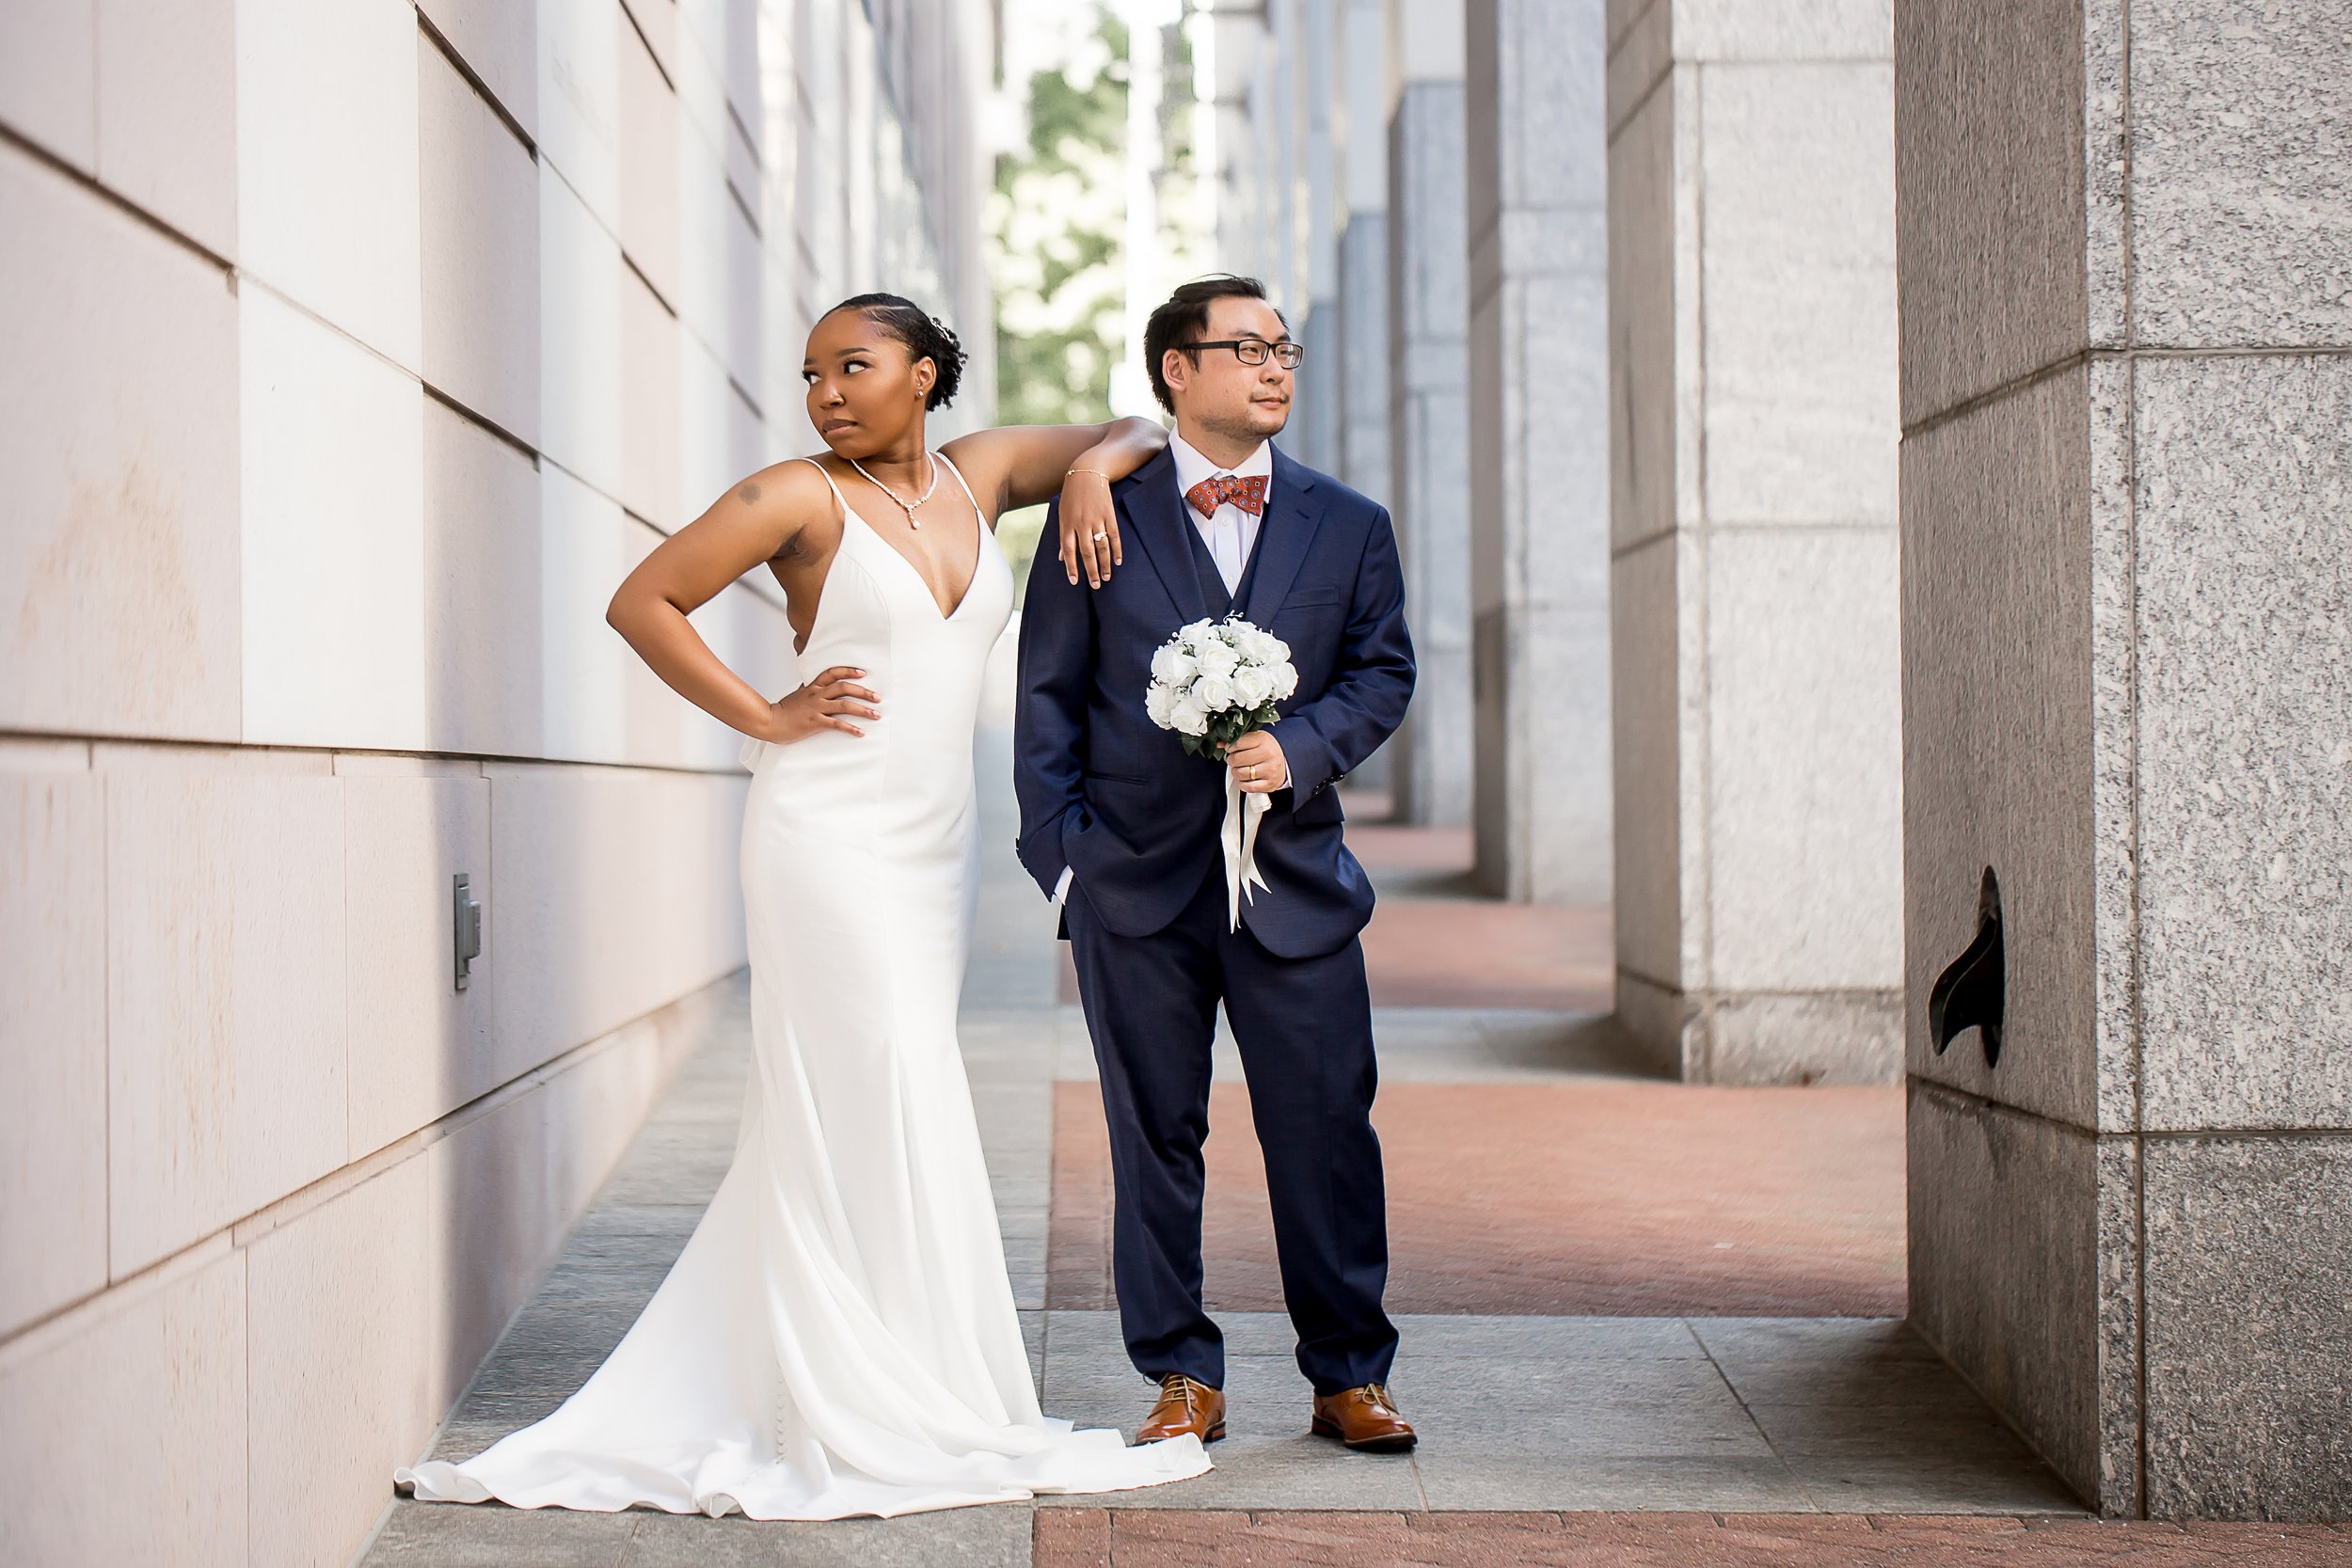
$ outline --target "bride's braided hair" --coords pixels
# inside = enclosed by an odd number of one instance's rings
[[[855,309],[908,349],[911,359],[931,358],[935,369],[935,381],[927,397],[926,411],[948,405],[958,389],[967,356],[955,333],[910,300],[890,293],[868,293],[847,298],[826,314]]]

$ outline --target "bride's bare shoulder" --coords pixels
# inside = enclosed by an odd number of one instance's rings
[[[831,512],[833,492],[825,474],[816,466],[819,459],[796,457],[779,461],[742,479],[730,494],[733,499],[747,506],[791,515],[796,521],[805,520],[804,515],[814,508]]]

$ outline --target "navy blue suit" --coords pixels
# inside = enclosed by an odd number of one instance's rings
[[[1050,896],[1067,866],[1075,874],[1064,918],[1102,1076],[1115,1175],[1114,1275],[1130,1358],[1147,1377],[1176,1370],[1222,1387],[1222,1337],[1201,1307],[1200,1199],[1215,1010],[1222,1001],[1242,1054],[1268,1181],[1286,1301],[1299,1336],[1298,1365],[1322,1394],[1387,1379],[1397,1338],[1380,1306],[1387,1270],[1384,1186],[1370,1112],[1376,1078],[1359,933],[1372,913],[1373,888],[1343,843],[1336,782],[1373,752],[1403,719],[1415,678],[1394,531],[1382,507],[1277,451],[1269,499],[1233,610],[1287,641],[1300,682],[1271,730],[1292,771],[1259,827],[1255,857],[1267,886],[1243,906],[1243,930],[1230,931],[1218,831],[1224,810],[1223,768],[1152,722],[1143,705],[1152,654],[1182,626],[1209,615],[1225,590],[1202,557],[1167,451],[1113,487],[1126,561],[1099,590],[1070,582],[1050,548],[1038,552],[1024,601],[1015,747],[1021,861]]]

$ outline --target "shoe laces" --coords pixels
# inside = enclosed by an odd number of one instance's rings
[[[1195,1411],[1198,1392],[1203,1386],[1182,1372],[1171,1372],[1163,1375],[1160,1381],[1163,1401],[1174,1395],[1181,1395],[1187,1415]]]

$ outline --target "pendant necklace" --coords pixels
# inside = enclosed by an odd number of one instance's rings
[[[853,458],[847,459],[854,469],[904,511],[911,528],[919,531],[921,524],[914,515],[916,509],[930,500],[935,491],[938,478],[938,463],[926,451],[925,456],[930,467],[930,480],[921,496],[912,502],[907,501],[877,479]]]

